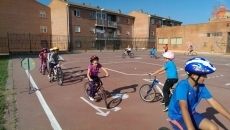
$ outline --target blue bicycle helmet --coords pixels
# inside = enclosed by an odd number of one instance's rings
[[[185,67],[185,71],[189,74],[205,75],[210,74],[216,71],[216,69],[214,65],[206,59],[201,57],[195,57],[190,59],[186,62]]]

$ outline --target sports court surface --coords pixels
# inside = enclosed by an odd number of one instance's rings
[[[155,130],[163,126],[171,128],[170,124],[167,121],[167,112],[163,112],[164,107],[159,101],[151,103],[144,102],[139,95],[139,88],[144,84],[150,83],[147,73],[152,72],[160,68],[165,63],[163,58],[156,59],[148,57],[148,52],[134,52],[135,58],[121,58],[122,52],[99,52],[91,53],[69,54],[64,54],[62,55],[66,62],[62,63],[62,68],[65,74],[63,86],[59,86],[57,82],[49,83],[48,80],[47,75],[40,74],[38,70],[39,58],[34,58],[36,65],[34,70],[30,71],[31,77],[31,85],[40,89],[37,93],[28,94],[29,81],[27,75],[29,73],[21,68],[21,58],[25,58],[22,56],[15,56],[13,59],[13,74],[16,96],[16,101],[18,109],[18,119],[19,117],[18,128],[21,130],[49,130],[53,129],[74,130],[78,129],[81,130],[97,129],[106,130],[134,130],[151,129]],[[88,81],[85,78],[90,56],[95,54],[98,55],[103,66],[108,69],[110,76],[102,79],[104,86],[113,96],[107,99],[111,109],[105,109],[104,101],[96,102],[97,101],[92,102],[84,95],[84,83]],[[226,108],[230,111],[230,105],[229,101],[230,91],[230,56],[204,55],[199,55],[205,57],[212,62],[217,67],[217,71],[213,74],[209,75],[205,82],[214,97]],[[200,113],[203,113],[208,118],[215,122],[219,127],[219,129],[229,129],[230,125],[229,121],[210,107],[204,99],[196,110]],[[176,52],[175,62],[177,63],[179,78],[182,79],[187,77],[183,69],[185,61],[190,57]],[[162,84],[165,80],[165,73],[157,77]],[[105,75],[102,70],[99,76],[103,76]]]

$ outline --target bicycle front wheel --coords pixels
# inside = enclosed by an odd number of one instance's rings
[[[107,98],[106,94],[104,90],[101,90],[101,97],[104,101],[106,108],[108,109],[107,101],[106,98]]]
[[[153,102],[155,100],[156,96],[156,90],[154,88],[150,88],[150,85],[148,84],[144,84],[146,85],[141,86],[139,90],[139,92],[141,99],[145,101],[146,102]]]
[[[84,84],[84,92],[87,98],[89,98],[90,92],[90,84],[91,83],[87,82]]]
[[[195,56],[198,54],[196,52],[192,52],[192,55]]]
[[[126,56],[126,54],[124,52],[122,55],[122,58],[125,58]]]
[[[59,85],[62,85],[63,84],[63,80],[64,78],[63,73],[60,67],[58,67],[57,70],[57,81]]]
[[[185,52],[184,55],[187,56],[189,55],[189,52]]]

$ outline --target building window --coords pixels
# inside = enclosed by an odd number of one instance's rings
[[[75,32],[80,32],[80,26],[76,25],[75,28]]]
[[[98,12],[96,14],[96,19],[102,19],[106,20],[106,14],[104,13],[100,14],[102,13]]]
[[[120,17],[117,17],[117,23],[120,23],[120,19],[121,21]]]
[[[213,33],[207,33],[206,37],[221,37],[222,36],[222,32],[217,32]]]
[[[77,40],[76,39],[75,44],[76,48],[81,48],[81,41]]]
[[[126,31],[126,35],[130,35],[130,31]]]
[[[127,22],[127,24],[130,24],[130,19],[128,17]]]
[[[47,33],[47,26],[40,26],[40,32]]]
[[[158,38],[158,44],[168,44],[168,39],[166,38]]]
[[[78,17],[80,17],[80,10],[76,9],[74,11],[74,15]]]
[[[120,35],[120,30],[117,30],[117,35]]]
[[[151,24],[155,24],[155,20],[153,19],[151,19]]]
[[[97,18],[96,17],[95,12],[91,12],[90,14],[90,18],[93,19]]]
[[[41,11],[40,9],[40,17],[42,18],[46,18],[46,12],[45,11]]]
[[[91,33],[95,33],[95,28],[94,27],[90,27],[90,31]]]
[[[171,44],[182,44],[182,38],[171,38]]]
[[[90,44],[91,48],[95,48],[95,42],[93,41],[92,40]]]

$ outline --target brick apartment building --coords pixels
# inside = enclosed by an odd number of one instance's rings
[[[133,11],[128,15],[135,17],[134,28],[134,37],[151,38],[156,38],[156,28],[163,27],[179,26],[183,23],[182,22],[170,19],[170,17],[166,18],[161,17],[159,16],[153,15],[146,13],[144,13],[142,9],[138,12],[139,11]]]
[[[64,0],[53,0],[49,5],[51,10],[52,32],[53,35],[60,35],[69,36],[68,39],[62,38],[68,42],[69,50],[77,50],[88,49],[86,50],[96,49],[100,50],[105,48],[108,49],[120,49],[121,43],[121,39],[128,38],[133,38],[133,31],[134,17],[128,15],[122,14],[119,9],[117,12],[104,9],[99,7],[100,6],[95,7],[88,5],[84,3],[81,4],[77,3],[68,2]],[[132,44],[132,42],[129,43]]]
[[[20,50],[24,45],[24,49],[27,50],[28,48],[35,49],[41,46],[41,41],[37,41],[37,39],[33,37],[30,37],[30,40],[36,42],[36,43],[31,46],[27,45],[28,40],[25,40],[25,37],[29,37],[28,33],[33,34],[37,34],[41,36],[44,35],[51,34],[51,19],[50,8],[40,3],[35,0],[1,0],[0,9],[0,40],[1,50],[2,50],[7,52],[9,47],[4,44],[8,43],[7,38],[7,33],[12,34],[22,34],[20,35],[9,35],[10,39],[9,42],[13,44],[9,45],[12,51],[13,50]]]
[[[157,49],[159,50],[163,50],[163,46],[166,44],[170,45],[169,46],[169,50],[180,51],[187,51],[188,46],[191,44],[193,45],[195,51],[202,52],[213,53],[230,53],[230,19],[228,11],[224,12],[220,9],[219,11],[216,11],[208,23],[200,24],[196,24],[180,26],[171,27],[163,28],[157,28]]]

